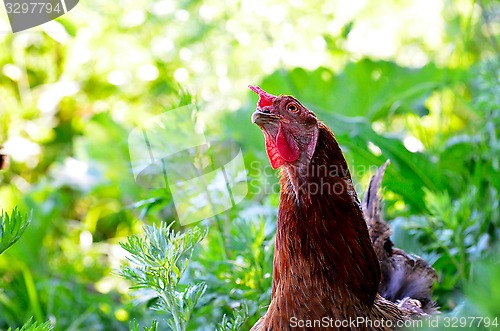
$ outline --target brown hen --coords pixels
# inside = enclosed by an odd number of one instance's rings
[[[435,312],[431,296],[431,287],[437,277],[435,271],[422,258],[410,256],[400,249],[394,248],[390,238],[390,229],[380,216],[380,199],[377,194],[387,162],[372,179],[362,207],[353,186],[347,163],[333,134],[327,126],[317,119],[316,115],[291,96],[274,96],[257,87],[249,86],[260,98],[251,120],[263,130],[266,149],[272,168],[281,168],[281,191],[277,222],[271,302],[266,313],[251,330],[256,331],[307,330],[389,330],[404,326],[403,322]]]

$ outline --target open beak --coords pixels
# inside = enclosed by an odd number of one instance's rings
[[[252,122],[260,126],[269,123],[278,119],[279,119],[279,116],[270,113],[269,110],[264,110],[260,108],[256,108],[258,109],[252,114]]]

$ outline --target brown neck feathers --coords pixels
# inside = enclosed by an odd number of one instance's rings
[[[379,262],[372,246],[356,192],[353,187],[349,171],[341,150],[332,133],[324,124],[320,123],[318,140],[312,160],[308,165],[290,165],[282,168],[281,189],[281,198],[277,224],[277,231],[273,286],[273,297],[278,287],[283,290],[280,279],[291,278],[307,279],[318,286],[330,286],[329,291],[323,291],[324,295],[337,294],[339,299],[353,295],[360,304],[372,306],[380,283],[380,269]]]

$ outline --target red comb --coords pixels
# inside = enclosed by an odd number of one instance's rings
[[[258,106],[261,108],[263,107],[272,105],[273,100],[277,97],[275,96],[270,94],[260,88],[261,87],[249,85],[248,87],[253,91],[258,94],[260,98],[258,102]]]

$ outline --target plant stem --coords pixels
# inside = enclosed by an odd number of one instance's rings
[[[177,305],[176,304],[173,299],[175,296],[175,292],[174,294],[172,288],[168,287],[168,289],[163,290],[161,295],[163,300],[170,306],[170,308],[175,324],[176,331],[185,331],[185,328],[184,328],[182,323],[181,323]],[[169,293],[165,293],[166,290]]]

